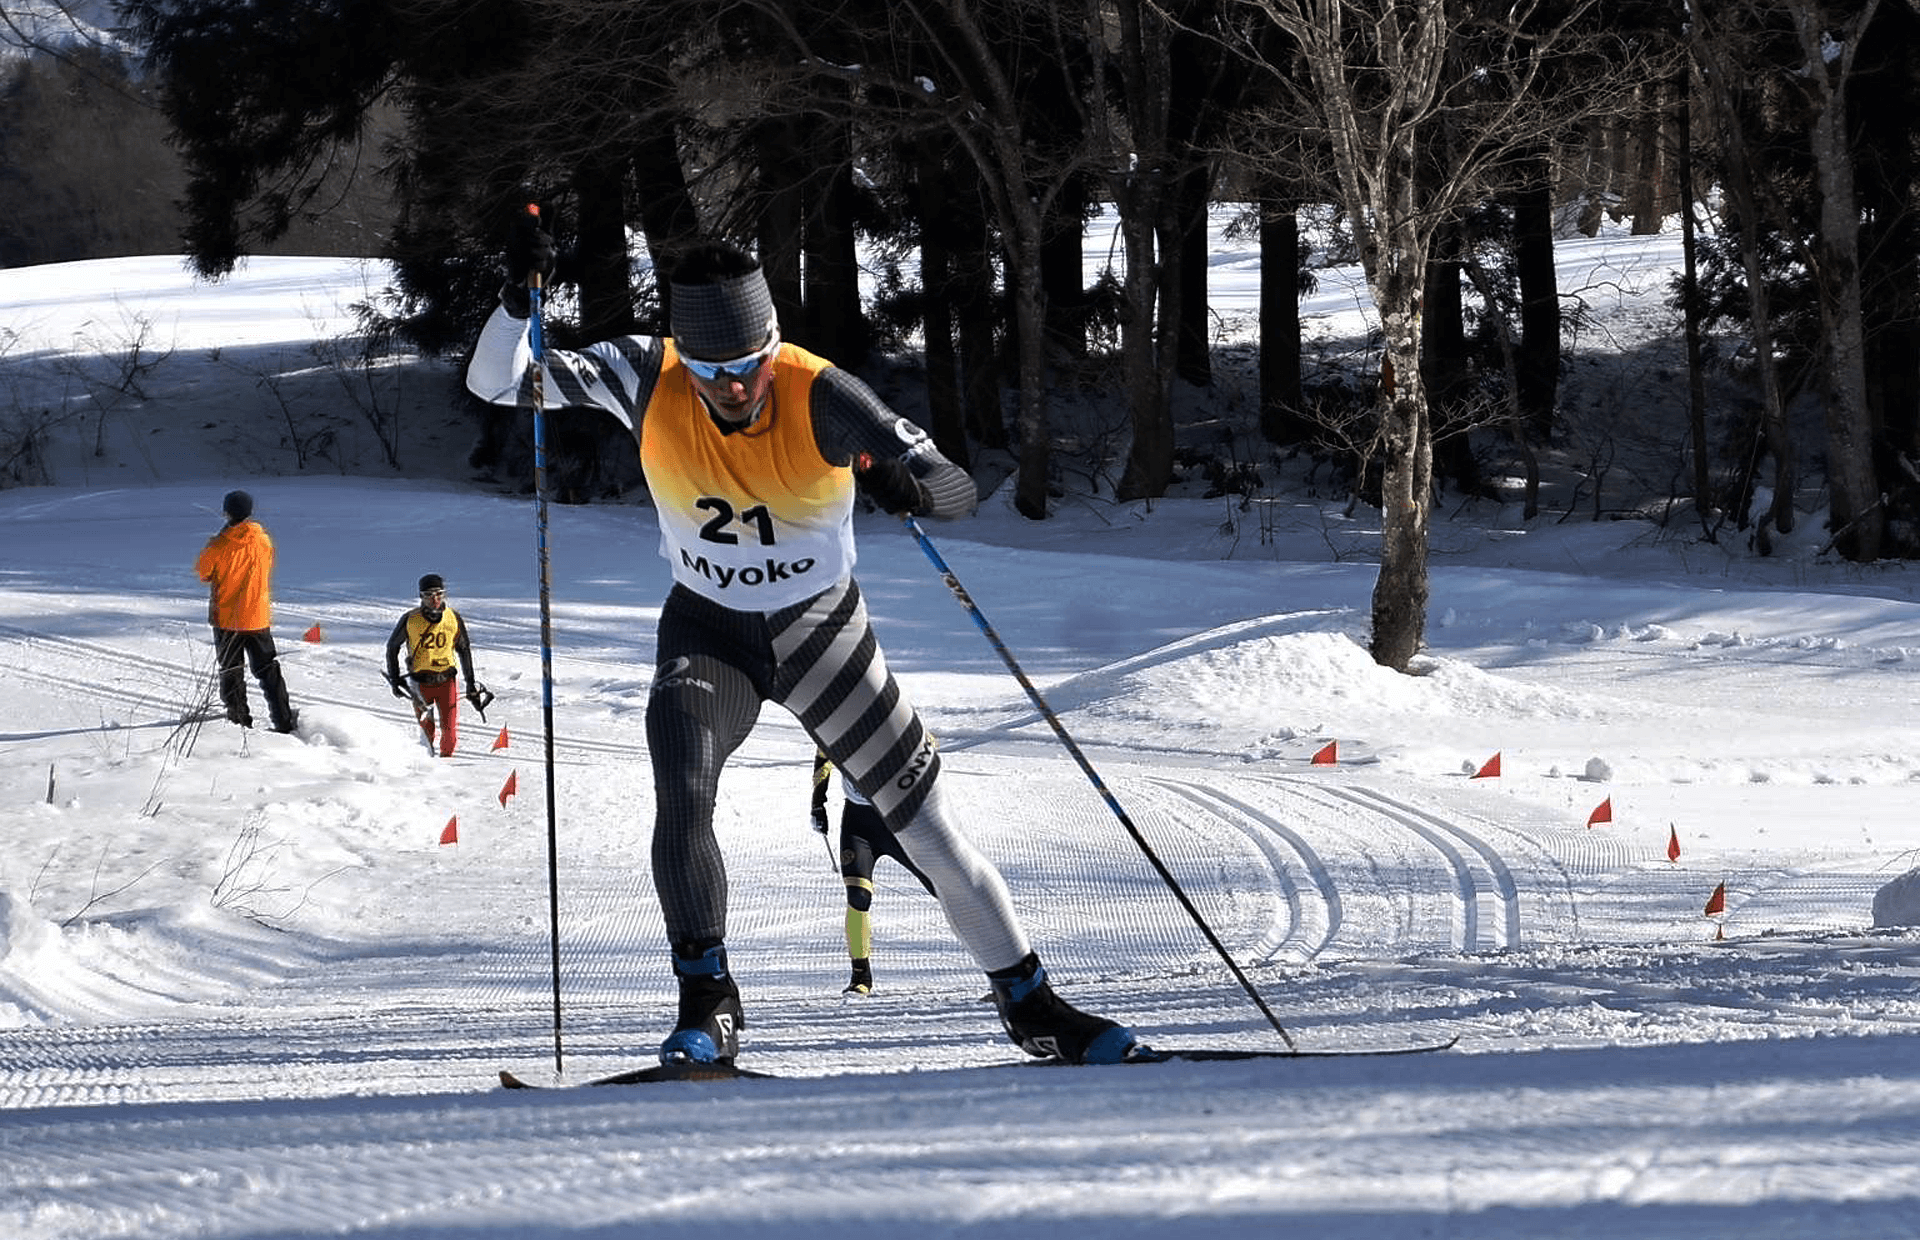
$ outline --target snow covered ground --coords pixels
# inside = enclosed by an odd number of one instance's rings
[[[1769,560],[1635,522],[1522,521],[1485,507],[1437,525],[1430,648],[1414,677],[1383,672],[1364,655],[1372,528],[1342,501],[1275,489],[1248,510],[1192,491],[1146,506],[1075,496],[1037,526],[994,493],[975,519],[927,529],[955,572],[1296,1043],[1316,1050],[1461,1040],[1439,1055],[1070,1069],[1029,1066],[1000,1037],[981,983],[917,884],[883,863],[876,905],[876,993],[842,997],[841,886],[806,818],[809,745],[788,716],[770,709],[722,785],[748,1061],[782,1080],[513,1094],[492,1087],[501,1066],[551,1082],[556,1058],[548,938],[547,792],[533,502],[463,478],[464,425],[433,382],[409,379],[410,470],[381,468],[343,413],[333,456],[296,473],[287,436],[324,413],[295,363],[379,271],[325,260],[258,260],[225,286],[193,287],[170,258],[0,272],[5,402],[69,401],[46,447],[51,483],[0,495],[0,1237],[821,1236],[1234,1236],[1685,1237],[1920,1237],[1920,901],[1889,886],[1920,861],[1920,604],[1910,566],[1836,564],[1811,520]],[[861,575],[888,657],[942,739],[951,786],[1067,994],[1166,1045],[1282,1045],[897,522],[863,517]],[[664,573],[647,506],[552,508],[553,727],[565,1080],[649,1059],[672,1010],[645,856],[651,800],[641,723]],[[249,488],[279,548],[276,630],[302,727],[292,737],[182,721],[208,693],[204,596],[189,567],[232,485]],[[497,700],[448,763],[429,758],[379,676],[383,641],[424,571],[444,574]],[[1567,248],[1570,288],[1598,268],[1649,323],[1670,246],[1621,238]],[[115,348],[143,330],[158,365],[116,388]],[[1336,335],[1355,300],[1333,272],[1310,309]],[[1228,304],[1252,271],[1223,241],[1215,288]],[[42,349],[82,350],[56,373]]]

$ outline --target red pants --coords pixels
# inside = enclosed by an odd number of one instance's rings
[[[434,711],[436,707],[440,718],[438,741],[440,757],[453,756],[457,740],[458,680],[454,678],[438,684],[424,684],[416,682],[416,688],[429,708],[421,719],[421,725],[430,743],[435,739]]]

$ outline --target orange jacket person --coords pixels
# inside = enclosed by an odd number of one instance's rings
[[[253,725],[246,692],[243,661],[249,665],[265,699],[274,732],[291,733],[298,719],[291,707],[270,629],[272,612],[270,579],[274,564],[274,546],[264,527],[252,519],[253,501],[247,492],[235,490],[223,497],[226,526],[210,539],[195,563],[199,579],[210,584],[209,621],[214,630],[220,695],[227,719],[245,728]]]

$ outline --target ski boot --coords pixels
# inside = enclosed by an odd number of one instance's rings
[[[870,961],[866,958],[854,958],[852,962],[851,980],[843,991],[846,994],[868,995],[873,990],[873,978]]]
[[[702,949],[695,945],[675,949],[672,959],[673,970],[680,986],[677,1026],[660,1047],[659,1057],[662,1064],[691,1062],[731,1064],[737,1053],[739,1032],[745,1024],[736,984],[728,972],[725,946],[717,944]]]
[[[1017,966],[988,974],[1001,1022],[1011,1040],[1033,1056],[1083,1064],[1117,1063],[1124,1061],[1139,1043],[1132,1031],[1112,1021],[1082,1012],[1059,997],[1052,989],[1036,954],[1029,953]]]

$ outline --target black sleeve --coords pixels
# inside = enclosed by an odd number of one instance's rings
[[[397,679],[401,674],[399,663],[399,652],[406,646],[407,622],[412,613],[408,612],[402,616],[393,629],[386,646],[386,668],[389,679]]]
[[[463,616],[455,612],[456,631],[453,646],[460,663],[466,685],[470,690],[475,682],[470,640]]]
[[[815,439],[824,459],[835,465],[850,465],[859,454],[904,460],[931,500],[926,515],[946,519],[970,514],[978,505],[977,490],[969,474],[942,455],[922,428],[890,409],[868,385],[842,369],[830,366],[815,379],[810,393]]]

